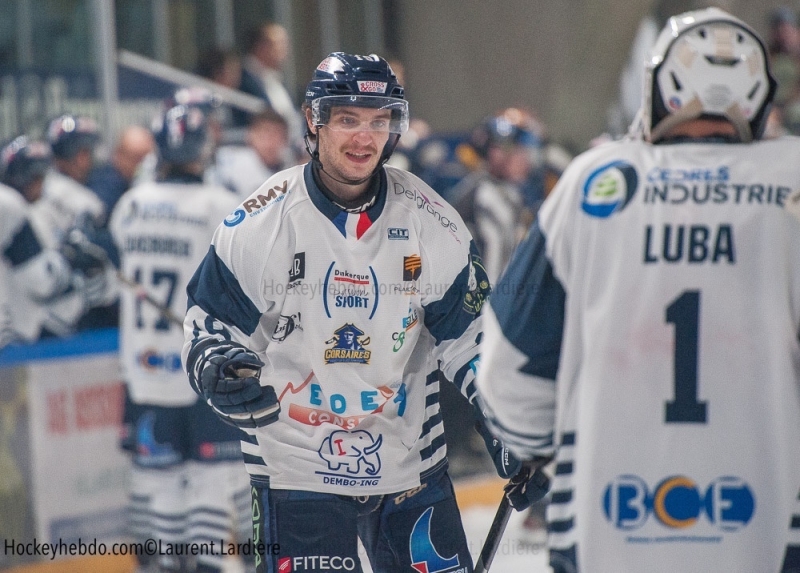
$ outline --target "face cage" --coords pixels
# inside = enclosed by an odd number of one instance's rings
[[[311,102],[312,122],[314,126],[324,126],[328,124],[331,114],[331,108],[336,106],[345,107],[355,107],[382,110],[391,110],[391,116],[388,133],[401,135],[406,132],[409,126],[409,111],[408,102],[398,98],[379,96],[353,95],[343,96],[326,96],[315,99]]]

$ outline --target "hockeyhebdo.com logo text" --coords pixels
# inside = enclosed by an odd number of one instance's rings
[[[605,487],[602,504],[605,517],[615,528],[628,531],[637,530],[653,520],[662,527],[664,532],[687,534],[697,526],[705,525],[704,530],[708,530],[708,526],[722,532],[734,532],[747,526],[756,511],[756,501],[750,486],[738,477],[726,476],[715,479],[705,487],[686,476],[678,475],[667,477],[651,488],[641,477],[633,475],[620,475]]]
[[[357,297],[365,293],[343,291],[341,286],[334,284],[327,284],[321,279],[316,281],[304,280],[286,283],[276,282],[267,283],[264,288],[264,292],[267,297],[274,296],[283,296],[287,294],[295,294],[312,300],[324,294],[333,297]],[[452,285],[448,283],[419,285],[414,281],[392,283],[377,283],[367,294],[374,294],[376,289],[379,296],[390,295],[406,295],[437,296],[444,295]]]

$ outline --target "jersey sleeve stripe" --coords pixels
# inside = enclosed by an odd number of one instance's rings
[[[26,220],[21,228],[15,233],[10,243],[4,251],[5,258],[10,262],[13,268],[29,260],[41,252],[42,248],[38,239],[30,223]]]
[[[247,297],[236,278],[216,253],[213,244],[187,286],[188,300],[188,307],[197,306],[210,315],[230,326],[234,326],[247,335],[252,335],[258,325],[261,314],[253,302]]]

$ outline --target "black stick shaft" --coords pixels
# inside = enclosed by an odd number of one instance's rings
[[[475,568],[475,573],[484,573],[488,572],[501,540],[512,511],[512,508],[506,495],[503,496],[490,528],[485,541]]]

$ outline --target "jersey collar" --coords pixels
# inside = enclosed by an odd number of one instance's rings
[[[387,193],[387,182],[385,169],[378,170],[378,189],[376,199],[373,205],[363,212],[357,213],[350,213],[341,209],[338,205],[329,200],[319,188],[313,177],[311,162],[304,167],[304,179],[309,196],[312,202],[319,211],[329,219],[344,237],[352,237],[359,240],[378,218],[384,209]]]

